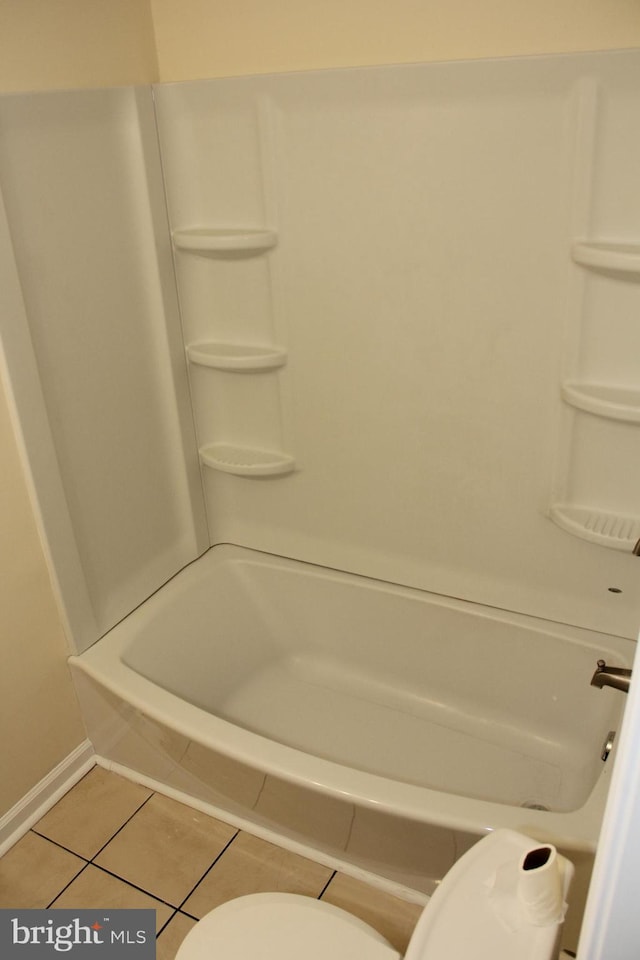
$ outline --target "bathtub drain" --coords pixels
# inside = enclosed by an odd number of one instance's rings
[[[521,804],[521,807],[529,809],[549,812],[549,808],[545,805],[534,801],[526,801]]]

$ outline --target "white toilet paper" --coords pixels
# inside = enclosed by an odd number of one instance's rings
[[[536,926],[559,925],[564,919],[567,907],[564,897],[565,881],[571,877],[573,872],[572,865],[555,851],[555,847],[548,845],[535,845],[533,839],[531,847],[523,852],[518,859],[506,860],[487,881],[488,896],[495,914],[505,928],[511,932],[517,932],[527,925]]]
[[[548,844],[533,848],[522,855],[518,868],[517,898],[529,922],[537,926],[543,926],[560,922],[564,918],[565,907],[563,893],[563,885],[558,855],[554,846]]]

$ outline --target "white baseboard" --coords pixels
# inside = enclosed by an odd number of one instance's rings
[[[87,739],[65,758],[0,819],[0,857],[12,846],[87,772],[95,765],[95,753],[91,743]]]

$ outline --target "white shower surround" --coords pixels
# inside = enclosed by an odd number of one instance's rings
[[[15,291],[1,320],[3,347],[45,533],[73,645],[87,647],[182,566],[216,543],[228,542],[591,629],[635,638],[640,611],[636,597],[637,565],[629,550],[638,520],[638,359],[640,355],[636,168],[640,149],[636,103],[640,65],[637,51],[346,70],[159,85],[149,88],[11,95],[0,98],[3,289]]]
[[[639,615],[632,545],[640,534],[640,499],[637,492],[640,355],[638,227],[640,208],[634,185],[640,146],[635,96],[639,75],[638,54],[634,52],[317,72],[159,85],[154,92],[197,434],[213,542],[231,542],[550,619],[635,637]],[[248,484],[236,478],[262,472],[281,479]],[[235,369],[250,348],[262,361]],[[215,360],[201,354],[223,346],[232,355]]]
[[[629,52],[350,70],[162,85],[150,88],[15,95],[0,98],[0,272],[7,308],[0,317],[3,350],[44,534],[72,644],[82,652],[208,546],[229,543],[462,601],[433,600],[436,609],[466,602],[502,609],[495,621],[532,618],[524,630],[542,649],[574,631],[601,631],[605,648],[621,652],[638,631],[637,561],[629,551],[638,520],[640,329],[637,324],[640,198],[637,194],[639,54]],[[304,789],[305,771],[329,806],[357,799],[371,845],[393,836],[377,869],[387,876],[406,822],[463,831],[446,849],[460,852],[487,811],[520,809],[475,797],[473,815],[461,795],[334,763],[203,714],[124,666],[109,639],[91,650],[77,670],[92,739],[125,765],[147,743],[152,777],[176,776],[195,795],[218,796],[200,764],[245,812],[262,755],[273,760],[272,782]],[[595,844],[605,777],[587,801],[570,813],[528,813],[540,827],[579,849]],[[560,696],[578,717],[583,689],[568,666]],[[300,812],[291,799],[269,808],[284,833]],[[129,755],[123,717],[137,746]],[[437,839],[429,855],[440,871]],[[236,763],[244,786],[236,797]]]

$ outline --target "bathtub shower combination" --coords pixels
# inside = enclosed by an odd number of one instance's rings
[[[640,298],[638,52],[615,53],[318,72],[0,98],[0,277],[7,307],[0,320],[6,369],[73,655],[71,665],[91,739],[102,761],[300,849],[424,896],[482,832],[504,825],[556,844],[579,866],[573,904],[580,903],[598,833],[625,693],[589,684],[598,660],[628,668],[640,619],[634,545],[639,536]]]

